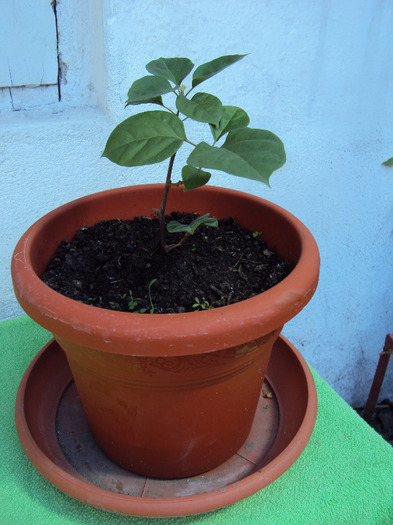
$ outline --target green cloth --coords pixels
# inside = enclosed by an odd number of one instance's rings
[[[160,520],[164,524],[243,525],[249,524],[278,525],[393,525],[393,449],[358,416],[320,377],[313,371],[318,393],[319,408],[316,426],[310,441],[302,455],[293,466],[276,481],[258,493],[227,508],[201,515]],[[52,336],[25,317],[0,323],[0,338],[2,382],[0,401],[1,410],[0,525],[126,525],[151,525],[156,519],[117,515],[95,509],[77,501],[59,491],[43,478],[28,461],[19,443],[14,422],[14,404],[18,385],[24,371],[37,352]]]

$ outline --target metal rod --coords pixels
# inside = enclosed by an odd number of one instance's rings
[[[363,414],[364,419],[369,422],[373,416],[377,402],[391,354],[393,353],[393,334],[387,334],[384,347],[382,353],[380,353],[379,361],[376,370],[373,381],[368,398]]]

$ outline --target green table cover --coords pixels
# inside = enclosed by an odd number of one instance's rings
[[[26,368],[40,348],[50,339],[51,335],[26,317],[0,322],[0,338],[2,383],[0,396],[1,418],[0,448],[1,452],[0,495],[0,525],[145,525],[159,522],[167,524],[240,525],[252,524],[275,525],[393,525],[393,448],[363,421],[343,399],[339,397],[317,373],[313,372],[318,394],[319,408],[315,429],[304,452],[294,465],[277,480],[256,494],[229,507],[209,513],[189,517],[154,519],[111,514],[85,505],[60,492],[40,475],[25,456],[17,436],[14,419],[14,404],[19,382]]]

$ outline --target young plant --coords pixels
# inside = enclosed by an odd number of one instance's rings
[[[160,58],[147,63],[146,68],[150,74],[135,81],[129,90],[126,105],[156,104],[163,109],[137,113],[120,123],[111,133],[106,144],[103,155],[116,164],[129,167],[153,164],[170,158],[160,210],[157,210],[160,223],[160,239],[162,251],[167,252],[180,244],[202,224],[213,226],[217,224],[207,214],[188,225],[168,225],[168,231],[181,231],[186,234],[180,243],[168,245],[166,239],[165,212],[168,194],[171,186],[182,184],[185,191],[193,190],[206,184],[212,175],[206,169],[220,170],[233,175],[263,182],[268,185],[271,174],[285,163],[286,158],[283,144],[279,138],[270,131],[248,127],[250,120],[246,112],[238,106],[225,105],[214,95],[199,91],[189,96],[199,85],[231,65],[242,59],[247,55],[226,55],[200,65],[193,73],[189,89],[182,83],[195,67],[189,58]],[[186,134],[184,123],[188,118],[209,126],[212,137],[211,144],[203,141],[195,145]],[[181,182],[172,183],[172,174],[176,153],[186,143],[194,148],[181,171]],[[164,94],[172,98],[173,104],[170,108],[163,100]]]
[[[152,315],[153,314],[155,310],[154,305],[152,299],[151,293],[151,289],[152,285],[158,280],[155,278],[151,280],[148,286],[148,294],[150,307],[149,311]]]
[[[168,251],[181,245],[185,241],[188,236],[193,235],[198,227],[203,224],[206,226],[216,227],[218,226],[218,222],[216,218],[210,218],[208,213],[204,215],[199,217],[191,222],[190,224],[186,225],[174,220],[169,222],[167,225],[167,232],[172,233],[184,232],[184,236],[180,240],[178,243],[167,246],[167,251]]]
[[[134,298],[133,295],[132,290],[129,290],[129,295],[130,299],[128,302],[128,307],[130,311],[137,313],[145,313],[148,309],[143,307],[138,309],[139,305],[140,298]],[[155,310],[151,294],[151,288],[158,279],[152,279],[148,286],[149,307],[149,313],[153,314]],[[111,308],[115,308],[119,306],[118,303],[111,303]]]
[[[209,301],[204,298],[202,298],[202,302],[198,297],[195,297],[195,304],[194,302],[193,307],[196,311],[203,310],[207,310],[215,308],[209,303]]]
[[[130,311],[137,311],[138,303],[141,300],[138,298],[134,298],[133,295],[132,290],[129,290],[129,293],[130,299],[128,302],[128,307]]]

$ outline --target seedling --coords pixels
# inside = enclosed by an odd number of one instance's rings
[[[168,192],[172,186],[181,184],[186,192],[203,186],[210,180],[211,174],[206,169],[220,170],[233,175],[263,182],[268,185],[271,174],[285,163],[286,158],[283,144],[279,138],[268,130],[248,128],[250,120],[246,112],[238,106],[225,105],[214,95],[204,92],[196,92],[190,99],[190,94],[202,83],[245,57],[247,55],[226,55],[200,65],[193,72],[191,86],[187,89],[183,82],[195,67],[190,59],[178,57],[153,60],[145,66],[149,74],[134,81],[128,92],[126,107],[144,104],[155,104],[163,109],[137,113],[120,123],[111,133],[104,149],[103,156],[120,165],[129,167],[153,164],[170,158],[160,209],[156,211],[160,222],[160,242],[162,250],[166,252],[178,246],[201,225],[216,226],[216,221],[207,214],[186,225],[168,225],[168,231],[181,231],[186,233],[181,242],[167,245],[167,230],[165,224],[165,214]],[[208,125],[212,136],[211,145],[204,141],[197,144],[188,138],[184,125],[187,119]],[[172,174],[176,153],[185,143],[193,148],[181,172],[181,182],[172,183]],[[163,98],[164,94],[172,98],[172,108]]]
[[[113,309],[118,309],[120,306],[118,302],[111,302],[113,301],[109,302],[110,307]]]
[[[185,225],[177,221],[170,221],[167,226],[167,231],[170,233],[185,232],[184,236],[183,236],[179,242],[175,244],[169,245],[167,251],[168,251],[179,246],[186,240],[188,236],[193,235],[198,227],[203,224],[206,226],[218,227],[218,222],[216,218],[210,218],[208,213],[202,216],[201,216],[194,220],[189,224]]]
[[[132,290],[129,290],[129,293],[130,299],[128,303],[128,306],[129,310],[133,311],[137,311],[136,310],[138,306],[138,301],[140,301],[140,299],[134,298],[133,295]]]
[[[214,307],[204,298],[202,298],[202,302],[198,297],[195,297],[195,302],[193,305],[193,307],[196,311],[203,310],[213,309]]]
[[[148,287],[148,293],[150,304],[150,308],[149,312],[152,314],[153,314],[155,310],[154,305],[152,299],[151,292],[151,288],[153,284],[158,280],[156,279],[152,279],[149,284]],[[142,311],[141,313],[143,313]]]
[[[130,299],[128,303],[128,307],[132,312],[137,313],[146,313],[147,309],[143,307],[138,309],[139,303],[142,300],[139,298],[135,298],[134,299],[133,294],[131,289],[129,292]],[[150,309],[149,308],[149,313],[153,314],[155,310],[151,294],[151,288],[153,284],[158,280],[156,279],[152,279],[149,284],[148,287],[148,293]],[[112,304],[116,304],[115,303],[111,303],[111,308],[112,306],[113,308]]]

